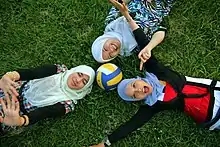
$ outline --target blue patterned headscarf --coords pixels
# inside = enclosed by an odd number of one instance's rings
[[[145,103],[151,106],[157,102],[159,96],[162,94],[164,86],[160,84],[160,83],[157,77],[152,73],[150,73],[146,72],[146,76],[145,78],[141,78],[139,77],[130,79],[126,79],[120,82],[120,83],[117,88],[118,93],[121,98],[126,101],[138,101],[140,100],[127,96],[125,92],[126,92],[127,85],[136,80],[140,79],[144,81],[153,87],[152,93],[148,95],[143,99]]]

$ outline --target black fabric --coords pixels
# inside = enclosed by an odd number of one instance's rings
[[[50,76],[57,73],[57,66],[55,65],[46,65],[39,67],[35,68],[25,69],[20,69],[16,71],[20,74],[20,80],[25,81],[42,78],[49,76]]]
[[[213,80],[211,83],[209,90],[210,94],[210,99],[209,103],[208,114],[206,120],[206,121],[210,121],[212,118],[213,113],[213,109],[215,101],[214,90],[214,88],[217,82],[216,80]]]
[[[179,110],[179,106],[181,105],[182,107],[182,103],[180,99],[173,99],[172,101],[168,102],[164,102],[158,101],[152,106],[144,105],[140,106],[140,107],[136,114],[128,121],[124,124],[122,125],[111,134],[109,135],[108,136],[110,142],[113,143],[125,137],[130,133],[136,130],[142,126],[147,122],[156,114],[159,112],[166,110]]]
[[[59,117],[65,115],[65,108],[64,104],[59,103],[55,103],[57,104],[52,105],[39,108],[34,110],[30,112],[25,114],[26,115],[28,116],[29,120],[29,124],[33,124],[37,122],[46,118],[52,118]]]
[[[162,107],[160,107],[160,104],[156,103],[155,106],[151,107],[147,105],[141,106],[135,115],[128,121],[124,124],[122,125],[117,129],[110,135],[108,137],[110,142],[113,143],[125,137],[130,133],[134,131],[138,128],[142,126],[148,121],[157,113],[161,111]]]

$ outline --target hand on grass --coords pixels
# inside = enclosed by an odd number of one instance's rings
[[[19,126],[24,123],[21,122],[23,121],[19,114],[20,109],[18,100],[17,99],[14,95],[12,95],[12,99],[10,101],[10,97],[6,98],[6,101],[5,101],[2,99],[0,99],[0,102],[2,106],[4,117],[2,116],[0,116],[0,122],[3,123],[8,126]]]

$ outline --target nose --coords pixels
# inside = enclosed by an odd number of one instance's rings
[[[110,47],[110,51],[112,54],[115,50],[115,49],[113,45],[111,45]]]
[[[83,77],[79,77],[76,79],[77,83],[78,83],[83,81]]]
[[[136,90],[134,91],[138,92],[142,92],[142,89],[140,88],[136,88]]]

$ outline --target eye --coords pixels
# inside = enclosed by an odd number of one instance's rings
[[[77,73],[80,78],[81,76],[82,78],[83,74],[79,72]]]
[[[88,82],[86,79],[83,79],[83,83],[85,86]]]
[[[133,82],[132,87],[135,88],[136,88],[135,82]]]
[[[136,99],[135,92],[132,97],[134,99]]]

